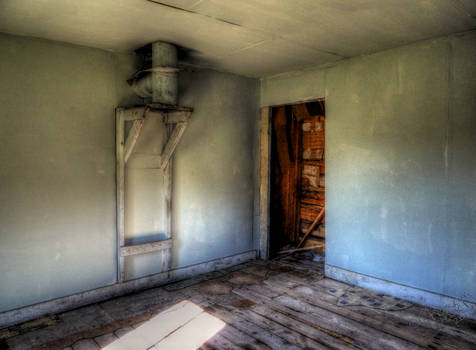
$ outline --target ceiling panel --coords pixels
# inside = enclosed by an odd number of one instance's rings
[[[253,0],[154,0],[163,4],[145,0],[0,0],[0,32],[38,37],[116,51],[131,51],[156,40],[168,41],[187,48],[192,53],[188,59],[191,63],[198,62],[207,66],[249,76],[259,77],[381,50],[421,40],[476,28],[474,0]]]
[[[242,51],[218,58],[213,60],[213,66],[225,71],[233,71],[238,74],[254,76],[267,76],[289,71],[326,63],[337,61],[341,57],[325,53],[286,41],[278,38],[273,40],[266,41]]]

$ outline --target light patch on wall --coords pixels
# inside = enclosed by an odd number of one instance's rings
[[[239,173],[239,165],[237,164],[233,164],[232,170],[233,174],[233,176],[234,176]]]
[[[55,261],[59,261],[61,259],[62,255],[61,256],[62,246],[60,242],[56,242],[56,249],[57,251],[55,255]]]
[[[448,173],[448,139],[446,139],[444,146],[443,155],[445,170],[445,174],[447,177]]]
[[[428,248],[428,253],[431,254],[433,253],[432,233],[433,225],[431,222],[430,224],[428,224],[427,238],[428,242],[427,246]]]
[[[384,154],[366,146],[358,146],[347,144],[339,144],[337,145],[332,145],[338,147],[338,149],[333,151],[347,166],[348,171],[352,173],[352,175],[361,175],[365,172],[377,172],[377,171],[388,174],[393,174],[393,168]],[[361,164],[367,164],[370,170],[363,168]],[[389,177],[384,180],[389,181],[389,186],[392,179]]]

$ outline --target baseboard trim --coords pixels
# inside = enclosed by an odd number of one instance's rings
[[[476,304],[472,302],[451,297],[388,281],[351,271],[340,268],[326,263],[325,268],[325,275],[330,278],[350,284],[369,289],[397,297],[426,306],[438,309],[464,317],[469,318],[476,318]]]
[[[31,320],[45,315],[62,312],[83,306],[146,289],[160,286],[169,283],[193,277],[202,274],[229,267],[256,259],[257,254],[255,250],[251,250],[243,253],[177,269],[141,278],[99,288],[52,300],[35,304],[12,310],[0,313],[0,328]]]

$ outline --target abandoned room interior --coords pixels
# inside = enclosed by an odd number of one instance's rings
[[[476,0],[0,0],[0,349],[216,350],[227,349],[423,349],[476,350]]]

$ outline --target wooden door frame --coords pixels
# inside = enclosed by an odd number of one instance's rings
[[[271,112],[272,107],[262,107],[260,113],[261,117],[260,126],[260,202],[259,214],[260,218],[260,238],[259,257],[266,261],[269,257],[269,243],[270,207],[269,203],[270,189],[270,144],[271,138],[270,134]]]
[[[316,98],[283,104],[267,106],[260,109],[260,185],[259,190],[260,200],[259,215],[260,219],[259,250],[259,255],[260,259],[265,260],[269,259],[270,237],[270,171],[271,149],[271,128],[272,108],[283,106],[301,104],[311,102],[326,101],[325,97]]]

